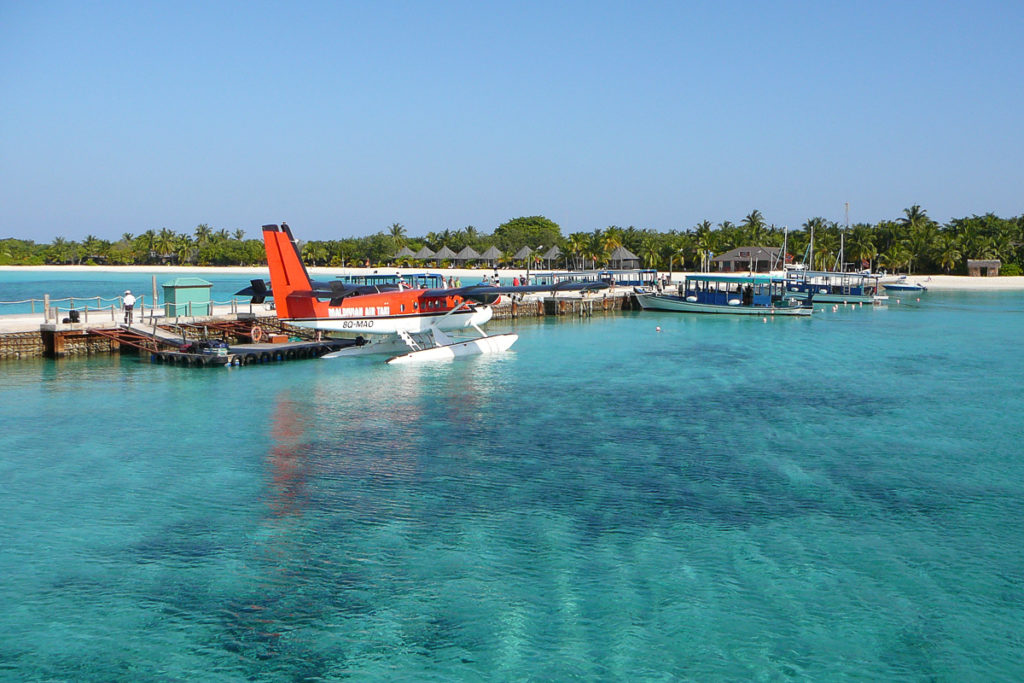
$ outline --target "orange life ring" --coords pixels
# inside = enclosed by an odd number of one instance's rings
[[[260,326],[254,325],[250,331],[250,336],[253,343],[258,343],[262,340],[263,336],[263,331]]]

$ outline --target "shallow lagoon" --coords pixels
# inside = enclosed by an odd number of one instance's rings
[[[611,678],[772,679],[1015,679],[1024,675],[1020,630],[1024,620],[1024,474],[1020,456],[1023,368],[1017,349],[1024,327],[1024,293],[930,294],[883,308],[824,308],[810,320],[744,320],[647,313],[518,324],[521,339],[510,354],[421,367],[390,367],[370,358],[208,370],[149,365],[129,356],[0,364],[0,576],[0,675],[22,680],[397,678],[427,680]]]

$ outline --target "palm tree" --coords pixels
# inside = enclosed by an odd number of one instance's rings
[[[205,245],[210,239],[212,234],[212,230],[209,225],[204,223],[205,224],[200,224],[196,227],[194,232],[196,245],[201,246]]]
[[[61,264],[65,263],[67,258],[68,246],[66,239],[58,235],[53,241],[51,246],[54,260]]]
[[[596,269],[599,260],[603,263],[607,261],[608,256],[610,253],[607,249],[607,242],[603,231],[597,228],[589,235],[585,255],[592,260],[592,267]]]
[[[704,220],[695,227],[695,254],[700,264],[700,271],[705,271],[710,270],[710,262],[714,249],[717,247],[710,221]]]
[[[175,245],[175,252],[179,264],[186,263],[191,263],[194,251],[193,253],[194,241],[187,235],[180,235]]]
[[[320,263],[326,264],[329,254],[327,247],[323,241],[311,241],[303,245],[302,250],[302,255],[303,259],[309,262],[313,267]]]
[[[654,268],[658,266],[662,258],[662,250],[659,241],[655,235],[646,235],[642,240],[639,254],[648,268]]]
[[[146,253],[146,257],[143,261],[151,261],[155,256],[154,247],[156,239],[156,232],[152,229],[147,229],[139,238],[142,244],[142,248]]]
[[[905,217],[900,219],[900,223],[906,227],[911,232],[920,227],[930,220],[925,211],[921,209],[920,205],[915,204],[909,208],[904,210]]]
[[[813,262],[811,267],[818,270],[828,270],[832,269],[833,264],[838,255],[839,245],[838,237],[826,228],[815,233],[814,254]]]
[[[906,245],[910,253],[910,260],[908,264],[908,272],[912,273],[913,265],[916,260],[923,260],[934,247],[937,240],[937,230],[934,224],[930,221],[921,221],[917,227],[911,229]]]
[[[897,242],[881,255],[880,260],[885,266],[895,272],[910,262],[910,253],[906,246],[899,242]]]
[[[855,225],[849,234],[847,239],[845,248],[852,258],[863,267],[871,268],[871,263],[877,254],[877,250],[874,243],[872,232],[869,226],[863,225]],[[866,261],[868,266],[863,266]]]
[[[98,257],[102,257],[103,246],[103,242],[95,236],[90,234],[85,239],[82,245],[85,253],[84,255],[86,258],[94,260]]]
[[[582,261],[587,248],[588,237],[586,233],[580,232],[570,234],[567,244],[567,250],[572,257],[573,261],[573,267],[577,269],[583,269]]]
[[[601,252],[602,261],[607,263],[613,251],[619,247],[624,246],[625,231],[617,226],[609,226],[603,233],[601,248]]]
[[[406,245],[407,240],[405,227],[401,224],[396,222],[391,225],[389,229],[388,234],[392,237],[397,248],[400,248]]]
[[[236,229],[233,234],[234,239],[240,241],[244,240],[245,233],[245,229]]]
[[[956,267],[962,258],[962,254],[959,248],[959,241],[953,234],[943,234],[940,238],[935,250],[936,259],[945,272],[948,274]]]
[[[471,225],[467,226],[460,232],[463,239],[463,246],[469,246],[475,249],[479,248],[480,234],[478,229]]]
[[[744,229],[745,233],[744,237],[750,242],[750,246],[761,246],[764,239],[765,227],[764,218],[760,211],[755,209],[742,220],[740,225]]]
[[[154,246],[160,257],[163,258],[171,255],[174,250],[177,243],[177,235],[171,230],[167,228],[162,228],[156,238]]]

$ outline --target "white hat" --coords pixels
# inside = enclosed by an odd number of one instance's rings
[[[129,290],[125,290],[124,294],[129,294],[132,292]]]

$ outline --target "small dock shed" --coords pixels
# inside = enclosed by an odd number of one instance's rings
[[[993,277],[998,276],[1001,265],[1001,261],[997,259],[991,260],[981,260],[967,259],[967,265],[968,275],[974,277]]]
[[[212,315],[211,289],[213,284],[197,277],[179,277],[162,284],[164,294],[165,316],[170,317]]]

